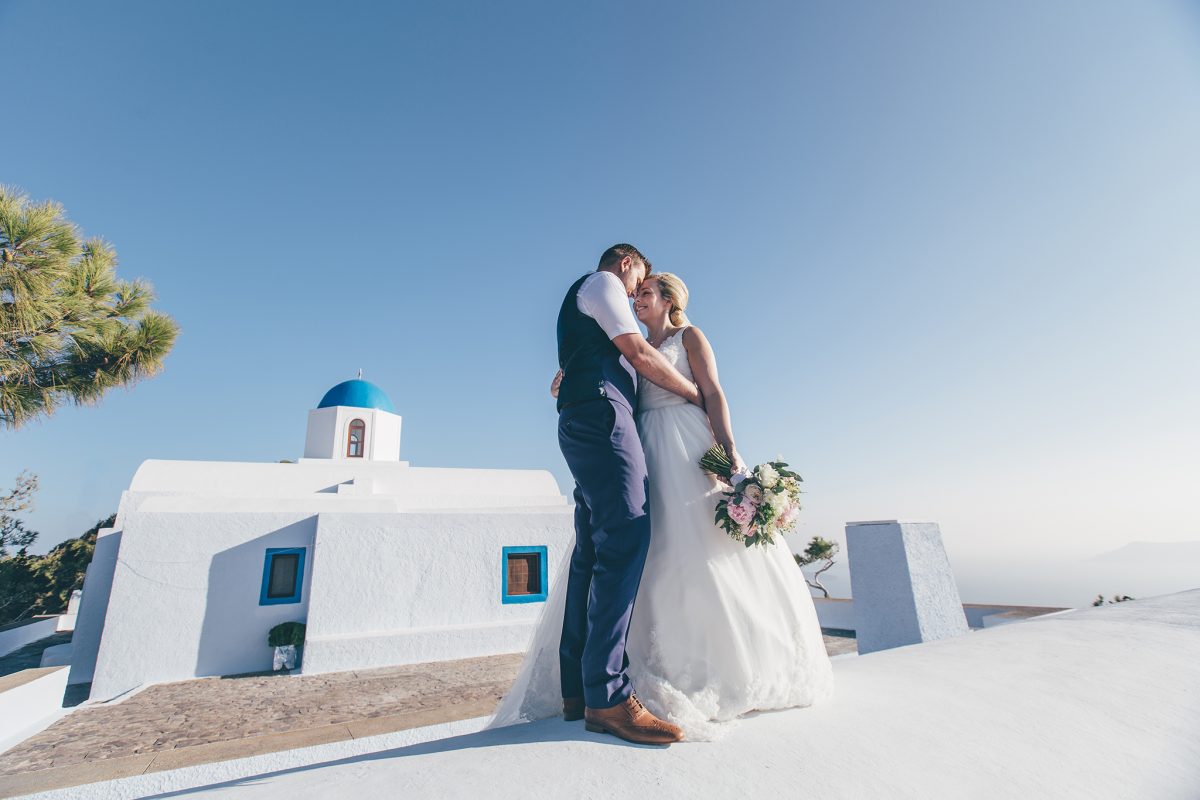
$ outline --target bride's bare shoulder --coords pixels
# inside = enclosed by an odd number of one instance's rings
[[[699,350],[704,350],[710,348],[707,338],[699,327],[690,324],[684,331],[682,335],[683,342],[685,347],[690,353]]]

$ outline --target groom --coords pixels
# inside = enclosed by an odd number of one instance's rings
[[[632,742],[663,745],[682,740],[682,730],[648,712],[637,699],[626,671],[628,664],[625,648],[628,628],[648,548],[651,531],[646,465],[633,414],[637,371],[648,380],[700,406],[702,402],[696,386],[681,375],[642,335],[628,304],[652,266],[632,244],[615,244],[602,254],[597,270],[578,279],[567,292],[557,320],[558,359],[563,375],[557,399],[559,445],[576,482],[574,493],[576,542],[571,558],[560,650],[561,680],[565,720],[585,719],[587,730],[610,733]],[[633,370],[620,361],[622,355]]]

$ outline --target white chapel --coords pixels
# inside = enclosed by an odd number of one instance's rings
[[[303,457],[296,464],[148,460],[139,467],[121,498],[114,527],[100,531],[88,571],[72,646],[70,684],[91,683],[91,699],[109,699],[148,683],[271,669],[267,632],[279,622],[298,621],[307,625],[301,668],[305,674],[523,651],[548,590],[551,571],[574,542],[572,510],[549,471],[412,467],[400,458],[401,418],[384,390],[358,378],[333,386],[309,414]]]

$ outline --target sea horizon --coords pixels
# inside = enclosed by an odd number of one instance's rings
[[[1139,599],[1200,588],[1200,559],[1112,560],[1094,556],[1086,558],[982,558],[950,560],[962,602],[966,603],[1074,608],[1090,606],[1101,593],[1107,601],[1118,595]],[[843,554],[842,559],[820,578],[832,597],[847,598],[852,596],[849,569]],[[806,567],[804,573],[810,577],[814,568]],[[1194,541],[1171,544],[1194,545]]]

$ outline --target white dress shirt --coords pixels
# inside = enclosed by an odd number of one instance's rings
[[[641,331],[630,307],[628,295],[620,278],[611,272],[597,271],[587,277],[577,293],[577,307],[580,312],[594,319],[610,339],[626,334],[633,333],[641,335]],[[636,372],[622,355],[621,360],[622,366],[630,373],[636,388],[637,382]]]

